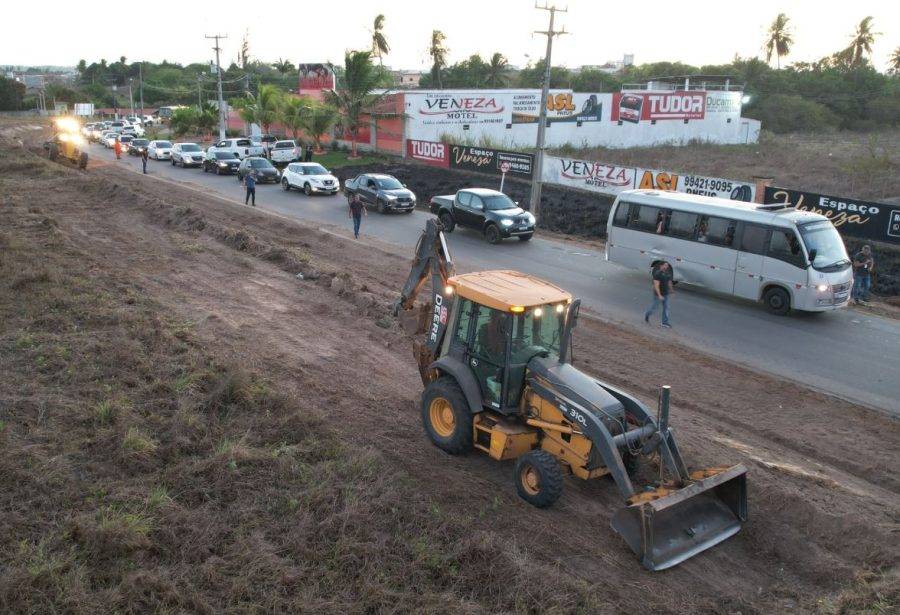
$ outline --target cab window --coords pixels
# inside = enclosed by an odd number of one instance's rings
[[[471,193],[465,192],[460,192],[457,196],[457,200],[459,205],[467,207],[470,206],[471,198],[472,197]]]
[[[613,221],[613,225],[619,227],[623,227],[627,226],[630,206],[632,205],[628,202],[620,201],[615,213]]]
[[[803,256],[799,241],[793,230],[773,230],[767,256],[778,259],[798,267],[803,267]]]
[[[733,220],[711,216],[700,216],[697,231],[697,242],[728,247],[732,246],[735,234],[736,224]]]
[[[693,239],[698,220],[698,215],[691,213],[679,211],[672,211],[668,219],[667,234],[672,237],[683,239]]]
[[[247,147],[245,146],[250,146],[251,144],[250,140],[245,139],[241,139],[236,141],[236,146]]]
[[[745,252],[762,255],[765,254],[769,230],[765,227],[745,223],[741,234],[739,250]]]
[[[505,364],[507,335],[509,328],[509,314],[504,312],[483,306],[477,306],[474,324],[475,329],[470,352],[471,357],[469,363],[479,383],[483,397],[491,406],[499,407],[502,397],[503,372]]]
[[[463,299],[460,305],[459,314],[454,335],[454,341],[463,345],[468,345],[469,329],[470,322],[473,312],[473,303],[467,299]]]
[[[482,199],[477,195],[472,194],[469,207],[474,210],[484,210],[484,205]]]

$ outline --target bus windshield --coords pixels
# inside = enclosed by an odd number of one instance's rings
[[[819,221],[801,225],[798,227],[808,254],[815,252],[812,265],[816,270],[825,271],[842,271],[851,265],[843,242],[837,230],[830,221]]]

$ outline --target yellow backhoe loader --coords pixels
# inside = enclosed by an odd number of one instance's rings
[[[88,155],[84,150],[86,143],[80,132],[80,123],[75,118],[67,117],[59,117],[54,122],[54,136],[43,144],[50,160],[55,161],[65,159],[76,165],[81,169],[86,169],[88,162]]]
[[[569,361],[573,333],[581,302],[553,284],[515,271],[486,271],[456,275],[439,220],[429,220],[419,241],[410,275],[393,310],[408,331],[425,335],[415,338],[415,355],[424,385],[420,408],[425,431],[434,444],[450,454],[464,454],[476,448],[498,461],[515,460],[514,479],[519,496],[537,507],[549,507],[560,497],[565,474],[587,481],[611,475],[627,504],[612,517],[612,528],[622,536],[647,569],[660,570],[673,566],[737,533],[747,517],[746,469],[742,464],[688,471],[669,426],[669,387],[661,387],[656,416],[639,399],[577,370]],[[432,284],[430,301],[416,311],[415,300],[430,276]],[[638,484],[638,465],[652,466],[654,478],[645,484]]]

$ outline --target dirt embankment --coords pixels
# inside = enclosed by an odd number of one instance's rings
[[[3,278],[2,383],[2,508],[16,513],[2,518],[0,606],[30,612],[111,604],[124,611],[249,609],[620,612],[637,608],[655,612],[834,612],[885,610],[898,601],[896,512],[900,506],[900,439],[896,421],[790,384],[601,322],[582,319],[574,353],[580,368],[651,400],[659,383],[676,385],[672,420],[690,466],[742,461],[750,467],[750,520],[740,535],[662,575],[644,572],[608,523],[621,501],[612,482],[568,483],[556,508],[538,512],[515,497],[509,467],[477,455],[449,458],[428,444],[419,425],[417,399],[421,388],[406,338],[383,312],[409,268],[406,260],[314,229],[106,166],[83,173],[55,168],[14,148],[0,163],[18,169],[0,176],[8,202],[3,210]]]

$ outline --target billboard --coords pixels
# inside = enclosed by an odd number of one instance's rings
[[[636,168],[605,164],[599,162],[549,156],[545,156],[543,166],[543,181],[568,187],[607,194],[614,194],[635,188]]]
[[[94,113],[94,103],[75,103],[74,108],[74,114],[77,116],[92,116]]]
[[[299,64],[298,68],[299,76],[299,90],[334,90],[336,86],[336,80],[333,68],[330,64],[322,63],[312,63],[310,64]]]
[[[534,157],[532,154],[460,145],[450,145],[450,154],[449,163],[451,168],[500,175],[505,167],[510,174],[531,178],[533,172]]]
[[[550,91],[547,102],[547,124],[562,122],[573,122],[579,124],[583,122],[597,122],[601,120],[603,105],[598,94],[576,94],[570,91]],[[531,92],[513,95],[512,108],[512,124],[537,124],[539,117],[541,92]]]
[[[672,92],[624,92],[614,93],[612,98],[611,121],[637,123],[644,121],[671,120],[703,120],[706,115],[707,93],[703,91],[676,91]]]
[[[890,243],[900,243],[900,206],[893,206],[888,204],[843,197],[825,195],[803,191],[773,187],[765,187],[764,202],[768,204],[783,204],[826,216],[843,235]]]
[[[489,93],[457,93],[449,92],[429,92],[416,96],[411,113],[423,126],[496,124],[507,124],[510,120],[510,110],[508,102],[508,95]]]
[[[449,167],[448,145],[442,143],[409,139],[407,142],[407,157],[428,165],[446,168]]]
[[[752,202],[755,194],[755,185],[748,182],[743,182],[720,178],[688,174],[684,175],[665,171],[637,168],[636,173],[636,188],[674,191],[746,202]]]

